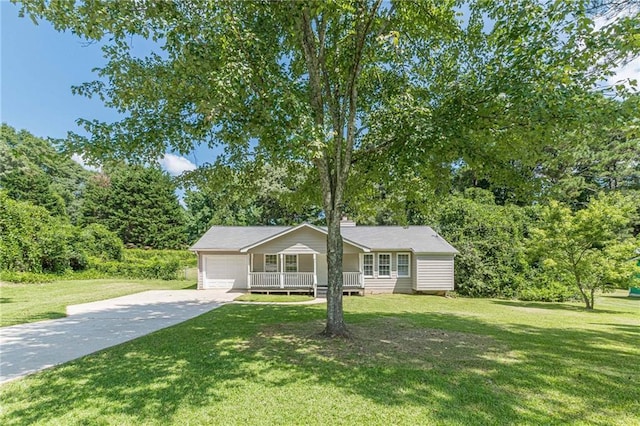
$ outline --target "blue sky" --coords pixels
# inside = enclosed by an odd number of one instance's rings
[[[91,99],[71,94],[71,86],[94,80],[95,76],[91,70],[105,63],[99,44],[88,45],[69,32],[59,33],[45,20],[36,25],[28,18],[19,18],[17,6],[5,0],[0,0],[0,69],[0,120],[17,129],[24,129],[39,137],[65,138],[68,131],[85,134],[84,130],[78,127],[75,122],[78,118],[96,119],[109,122],[116,121],[119,117],[116,111],[106,108],[99,99]],[[164,168],[174,175],[194,167],[195,157],[189,159],[169,154],[160,162]],[[205,148],[196,155],[202,161],[208,158]]]

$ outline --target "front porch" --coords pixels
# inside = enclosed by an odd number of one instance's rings
[[[302,293],[311,294],[317,297],[326,295],[327,281],[327,275],[326,256],[316,253],[279,253],[275,254],[261,253],[251,253],[248,264],[247,288],[250,293]],[[358,255],[345,255],[343,263],[343,290],[345,294],[364,294],[364,279]]]

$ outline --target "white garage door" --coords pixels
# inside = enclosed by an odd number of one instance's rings
[[[247,272],[246,255],[210,255],[204,257],[204,267],[203,287],[206,289],[214,289],[222,288],[226,289],[237,288],[246,288]]]

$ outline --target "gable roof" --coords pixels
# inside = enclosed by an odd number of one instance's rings
[[[251,249],[259,246],[280,237],[293,232],[299,229],[304,228],[308,228],[323,234],[327,236],[327,232],[325,228],[321,228],[307,223],[303,223],[294,227],[290,227],[276,234],[270,236],[262,240],[258,241],[254,243],[241,248],[240,252],[246,252]],[[350,240],[343,235],[343,242],[354,246],[361,249],[366,252],[370,252],[369,248]]]
[[[393,226],[353,226],[341,228],[341,233],[345,242],[362,249],[366,252],[373,250],[405,250],[417,253],[429,253],[458,254],[457,250],[428,226],[411,226],[407,227]],[[324,234],[327,232],[325,227],[318,227],[308,224],[302,224],[294,227],[278,226],[213,226],[189,249],[193,251],[239,251],[243,252],[301,228],[308,227]]]

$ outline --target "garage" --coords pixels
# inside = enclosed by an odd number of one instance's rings
[[[242,289],[247,287],[247,255],[207,255],[202,257],[204,262],[203,279],[203,288],[208,289],[225,289],[238,288]]]

